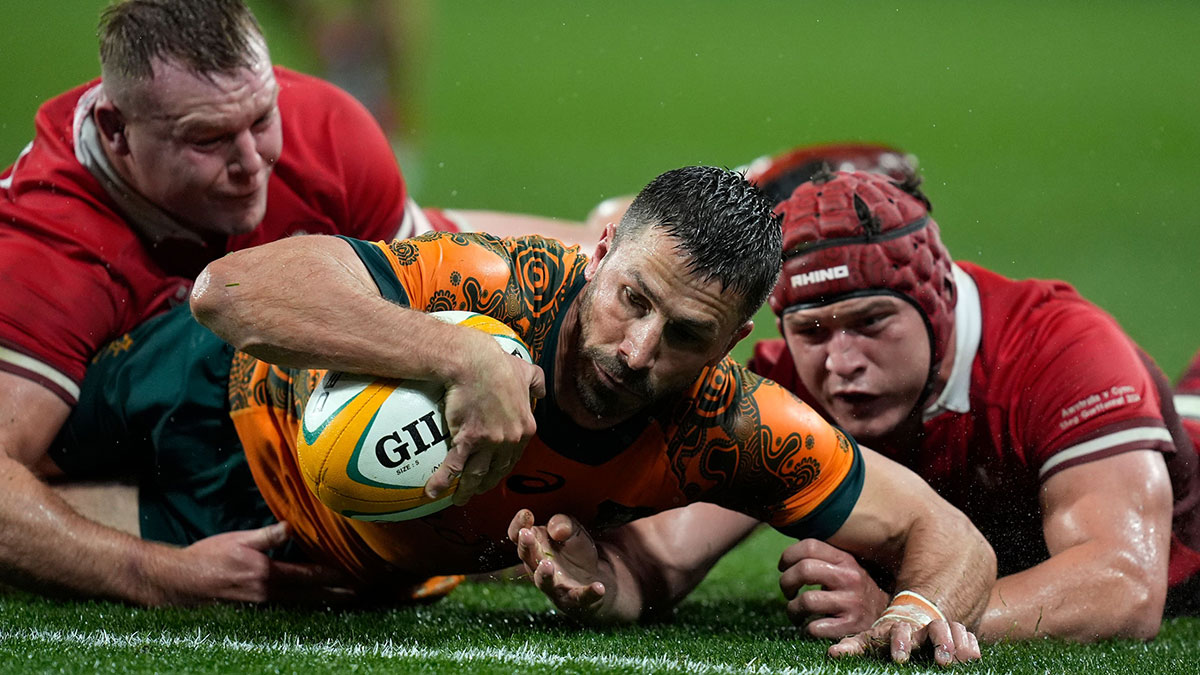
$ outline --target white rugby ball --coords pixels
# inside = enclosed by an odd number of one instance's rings
[[[444,418],[444,388],[433,382],[394,380],[329,371],[314,390],[304,410],[297,440],[297,460],[305,482],[323,504],[344,516],[369,521],[405,521],[430,514],[448,507],[458,483],[456,479],[444,495],[433,501],[424,494],[424,486],[443,461],[449,449],[450,436]],[[463,310],[430,313],[443,321],[482,330],[492,335],[506,352],[532,363],[528,348],[511,328],[492,317]]]

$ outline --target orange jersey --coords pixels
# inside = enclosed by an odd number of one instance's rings
[[[505,532],[516,510],[529,507],[540,519],[559,512],[571,514],[594,532],[695,501],[711,502],[752,515],[795,537],[827,537],[839,528],[860,495],[863,477],[862,460],[855,443],[782,387],[756,376],[729,358],[703,371],[687,393],[652,412],[601,431],[583,430],[557,409],[554,400],[554,357],[561,321],[583,285],[586,259],[578,250],[538,237],[500,239],[482,234],[433,233],[415,239],[374,244],[347,239],[370,270],[385,298],[424,311],[463,310],[489,314],[515,329],[545,372],[549,396],[536,405],[538,432],[507,479],[462,507],[451,507],[421,519],[393,524],[346,519],[325,508],[305,486],[294,457],[303,406],[323,371],[288,371],[238,354],[230,379],[231,413],[260,490],[274,514],[292,524],[302,544],[320,558],[337,564],[366,580],[382,575],[409,582],[428,576],[493,570],[519,562]]]

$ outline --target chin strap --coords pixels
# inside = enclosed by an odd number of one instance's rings
[[[886,621],[902,621],[913,624],[919,628],[923,628],[934,620],[947,621],[946,617],[935,604],[916,592],[906,590],[898,593],[894,596],[891,603],[874,623],[872,628]]]

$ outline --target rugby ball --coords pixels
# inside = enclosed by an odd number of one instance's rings
[[[441,464],[449,450],[451,438],[444,417],[444,388],[439,384],[426,381],[388,379],[329,371],[313,392],[304,409],[297,441],[297,459],[304,481],[321,502],[343,516],[367,521],[400,521],[418,518],[447,508],[457,485],[457,478],[443,495],[434,501],[424,494],[424,485]],[[443,311],[429,314],[443,321],[488,332],[509,354],[532,363],[528,348],[511,328],[493,317],[466,311]]]

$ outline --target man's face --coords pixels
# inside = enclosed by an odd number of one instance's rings
[[[903,300],[889,295],[877,295],[850,299],[817,308],[788,312],[781,318],[781,326],[801,382],[836,423],[857,439],[867,444],[896,430],[917,404],[929,374],[930,364],[930,343],[925,325],[917,309]]]
[[[597,249],[597,256],[588,264],[589,281],[579,297],[579,333],[564,359],[558,390],[559,403],[578,424],[590,428],[607,428],[689,388],[705,366],[718,362],[733,344],[749,331],[750,325],[739,322],[740,297],[722,290],[719,281],[704,282],[686,272],[684,255],[674,250],[675,240],[651,227],[636,237],[623,241],[616,250],[608,251],[604,241]]]
[[[268,58],[263,50],[251,68],[213,76],[211,81],[172,63],[156,62],[154,80],[136,87],[137,97],[123,109],[127,152],[116,162],[134,189],[196,232],[227,234],[249,233],[262,221],[266,208],[268,179],[282,148],[280,116],[277,106],[278,87]]]

